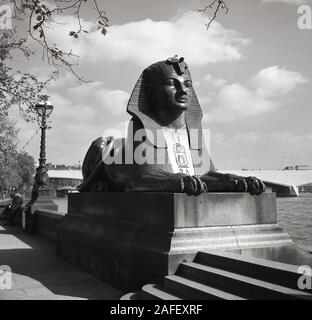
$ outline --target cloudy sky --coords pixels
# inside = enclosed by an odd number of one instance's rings
[[[55,108],[51,118],[52,129],[47,134],[47,160],[52,163],[77,164],[83,160],[84,155],[92,140],[102,135],[105,130],[124,127],[123,122],[129,120],[126,110],[127,101],[135,83],[143,69],[150,64],[177,54],[184,57],[192,73],[194,86],[204,113],[203,126],[211,130],[211,153],[217,168],[224,169],[257,168],[271,169],[297,164],[312,164],[312,95],[311,91],[312,69],[311,63],[312,49],[312,30],[301,30],[296,26],[299,15],[297,11],[300,4],[312,5],[312,0],[228,0],[229,12],[226,16],[221,12],[217,20],[206,30],[207,17],[198,13],[197,9],[211,2],[207,0],[195,1],[183,0],[106,0],[100,2],[108,15],[111,26],[106,37],[95,30],[94,17],[85,9],[83,16],[84,27],[90,31],[78,40],[68,36],[69,31],[77,29],[77,21],[71,16],[59,17],[59,24],[49,31],[50,40],[61,46],[71,49],[80,56],[77,73],[93,82],[81,84],[68,72],[62,71],[59,78],[50,87],[48,93]],[[19,127],[20,147],[36,132],[36,126],[22,121],[14,109],[12,113]],[[38,56],[26,65],[29,70],[44,78],[52,70],[42,60],[38,50]],[[39,134],[24,149],[37,159],[39,152]]]

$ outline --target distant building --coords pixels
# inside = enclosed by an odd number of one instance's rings
[[[310,170],[312,169],[310,165],[297,165],[293,166],[287,166],[282,170]]]
[[[60,189],[62,190],[67,189],[71,189],[72,190],[80,184],[82,183],[83,179],[81,170],[48,170],[49,183],[51,188],[56,192]]]
[[[287,166],[282,170],[294,170],[295,169],[294,166]]]
[[[80,164],[76,165],[72,165],[58,164],[47,163],[46,166],[48,170],[81,170],[81,166]]]
[[[309,165],[296,165],[295,168],[295,170],[311,170],[311,166]]]

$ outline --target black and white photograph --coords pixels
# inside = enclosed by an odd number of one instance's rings
[[[0,300],[101,300],[107,303],[102,315],[119,318],[206,316],[213,300],[312,300],[312,27],[312,0],[0,0]]]

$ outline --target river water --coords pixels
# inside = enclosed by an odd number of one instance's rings
[[[298,197],[287,197],[277,198],[277,220],[279,225],[283,227],[286,232],[288,232],[293,241],[297,243],[297,245],[312,251],[312,193],[299,194],[301,195]],[[60,212],[67,212],[67,198],[58,198],[53,201],[58,204]]]
[[[298,197],[287,197],[277,198],[277,220],[279,225],[283,227],[286,232],[288,232],[293,241],[298,245],[307,249],[312,250],[312,193],[303,193]]]

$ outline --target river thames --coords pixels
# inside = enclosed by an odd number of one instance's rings
[[[289,197],[277,198],[277,220],[279,225],[283,227],[286,232],[288,232],[292,239],[297,245],[312,251],[312,193],[303,193],[298,197]]]

